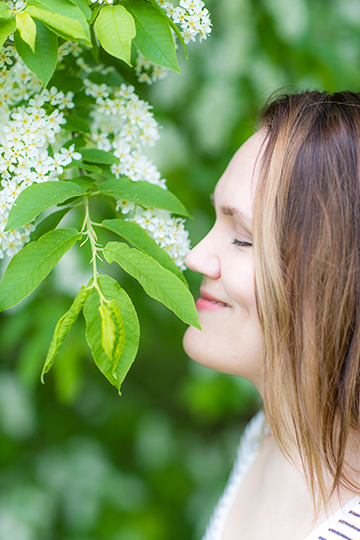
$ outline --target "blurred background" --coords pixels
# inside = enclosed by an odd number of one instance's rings
[[[78,259],[76,252],[71,251],[47,280],[22,304],[0,315],[0,540],[196,540],[200,538],[231,468],[242,429],[261,404],[255,389],[245,380],[213,372],[191,362],[182,350],[181,342],[185,327],[171,312],[146,296],[135,281],[122,275],[116,275],[130,295],[139,313],[142,334],[139,355],[123,385],[122,398],[96,369],[85,341],[83,322],[80,318],[66,339],[53,369],[42,387],[39,376],[56,321],[69,307],[73,293],[88,279],[87,261]],[[205,3],[212,15],[213,30],[210,38],[201,44],[189,44],[190,58],[187,62],[179,49],[181,75],[170,73],[168,77],[150,87],[137,85],[137,92],[154,106],[156,119],[163,127],[160,140],[150,153],[169,186],[185,204],[194,218],[186,223],[194,245],[209,230],[214,218],[209,196],[232,155],[254,130],[256,114],[268,96],[278,88],[293,89],[360,90],[360,2],[355,0],[209,0]],[[187,271],[186,276],[196,297],[201,278]]]

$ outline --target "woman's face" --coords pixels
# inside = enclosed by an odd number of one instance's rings
[[[262,346],[261,334],[256,307],[254,283],[254,271],[252,239],[252,210],[261,157],[261,147],[265,134],[260,130],[243,144],[232,159],[216,187],[213,198],[216,212],[216,220],[213,227],[207,235],[187,256],[186,263],[190,269],[204,275],[196,306],[202,331],[190,326],[184,335],[184,349],[190,357],[201,364],[216,370],[241,376],[250,379],[259,389],[261,378]]]

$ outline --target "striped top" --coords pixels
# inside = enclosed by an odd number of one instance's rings
[[[243,433],[238,450],[234,466],[224,491],[214,511],[202,540],[222,540],[226,524],[235,498],[241,483],[254,459],[260,446],[261,440],[269,431],[263,411],[260,411],[250,422]],[[352,499],[307,536],[304,540],[360,540],[360,496],[357,496]]]

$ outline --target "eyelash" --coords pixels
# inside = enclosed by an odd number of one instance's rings
[[[240,247],[252,247],[252,244],[249,242],[243,241],[236,239],[234,239],[232,243],[234,245]]]

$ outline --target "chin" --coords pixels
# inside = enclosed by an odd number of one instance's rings
[[[204,332],[199,330],[191,326],[185,332],[183,340],[183,346],[186,353],[192,360],[206,367],[220,372],[234,374],[233,366],[227,365],[226,360],[222,356],[221,351],[218,351],[216,344],[211,342]]]
[[[226,347],[226,340],[219,341],[214,337],[212,340],[210,335],[191,326],[185,332],[183,340],[183,346],[186,353],[191,359],[204,366],[220,372],[238,376],[249,379],[259,390],[261,378],[262,351],[260,341],[254,352],[253,351],[243,347],[241,354],[234,355],[234,351]],[[238,344],[236,352],[240,352],[241,348]]]

